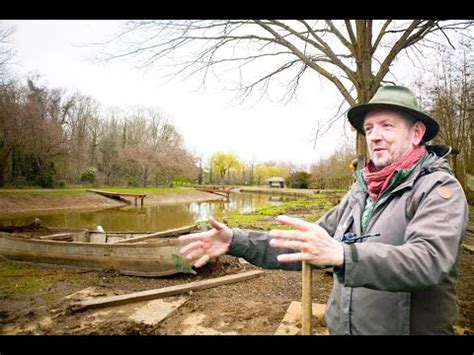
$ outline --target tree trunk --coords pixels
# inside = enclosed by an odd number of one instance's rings
[[[226,172],[227,171],[223,170],[220,173],[220,179],[221,185],[223,188],[224,184],[224,179]]]
[[[19,166],[17,149],[15,148],[12,149],[11,158],[11,164],[10,181],[15,184],[18,183],[19,171]]]
[[[366,137],[357,131],[356,140],[356,150],[358,162],[357,168],[358,170],[363,168],[369,159],[368,151],[366,141]],[[371,96],[370,89],[366,87],[362,87],[358,89],[358,104],[366,103],[370,100]]]
[[[252,185],[254,184],[254,165],[253,163],[251,164],[250,175],[249,184]]]
[[[4,177],[5,165],[3,161],[0,161],[0,187],[3,187],[4,185]]]
[[[455,176],[459,181],[459,174],[457,162],[457,157],[460,152],[458,149],[453,149],[451,153],[452,154],[453,170]],[[463,187],[464,188],[463,184],[461,182],[461,184]]]
[[[143,180],[143,187],[147,187],[147,186],[149,171],[148,167],[146,167],[144,171]]]
[[[373,96],[381,83],[376,83],[372,70],[372,61],[373,59],[371,51],[372,45],[372,20],[356,20],[357,45],[355,49],[357,53],[356,58],[356,76],[358,80],[356,84],[357,96],[357,104],[363,104],[368,102]],[[356,149],[358,161],[357,169],[362,169],[365,164],[369,159],[365,136],[358,132],[357,131],[356,142]]]
[[[357,170],[359,170],[363,168],[368,160],[369,159],[367,147],[365,136],[358,132],[357,133],[356,142],[357,162],[358,160],[357,166]]]
[[[470,149],[469,156],[465,158],[466,170],[465,168],[466,173],[472,176],[474,176],[474,129],[472,129],[472,122],[471,124],[470,145]],[[468,186],[465,190],[467,199],[469,204],[474,204],[474,191],[469,189]],[[469,109],[473,110],[472,108]]]
[[[198,184],[201,185],[202,185],[203,181],[203,174],[202,163],[200,159],[199,162],[199,167]]]

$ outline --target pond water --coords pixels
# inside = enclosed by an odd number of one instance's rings
[[[199,221],[207,220],[208,215],[212,215],[220,220],[227,215],[237,212],[244,213],[272,204],[280,204],[285,201],[294,200],[294,197],[246,193],[231,193],[228,201],[213,201],[171,204],[156,206],[128,206],[99,210],[75,211],[68,210],[60,211],[22,214],[21,216],[5,217],[0,219],[0,225],[19,225],[31,223],[37,217],[41,219],[43,226],[54,227],[62,227],[95,229],[99,224],[107,231],[159,231],[171,229],[193,224]]]

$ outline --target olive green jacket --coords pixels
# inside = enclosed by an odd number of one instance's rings
[[[334,269],[334,285],[326,307],[326,321],[331,334],[451,334],[458,311],[455,290],[461,239],[466,228],[468,212],[466,198],[460,185],[452,175],[446,160],[439,155],[440,147],[428,146],[430,154],[407,178],[390,192],[383,203],[378,203],[368,222],[365,233],[382,233],[379,237],[363,239],[351,244],[344,244],[344,267]],[[275,260],[278,254],[295,251],[273,248],[268,243],[268,233],[233,228],[233,238],[228,254],[243,257],[253,264],[264,267],[297,270],[301,269],[301,263],[283,264]],[[317,223],[338,240],[346,233],[351,232],[361,236],[361,221],[368,192],[355,182],[339,205],[327,212]]]

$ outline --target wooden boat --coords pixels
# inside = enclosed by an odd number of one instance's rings
[[[127,275],[156,277],[169,275],[181,272],[188,273],[195,273],[189,263],[177,254],[179,246],[178,235],[190,233],[198,228],[195,226],[187,226],[181,228],[154,233],[134,232],[103,232],[75,229],[53,228],[34,228],[17,232],[0,232],[0,254],[8,259],[23,262],[50,264],[97,270],[110,271]]]

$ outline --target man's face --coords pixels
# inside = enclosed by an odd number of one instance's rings
[[[381,169],[402,158],[412,151],[420,142],[425,131],[424,123],[418,122],[410,129],[405,118],[395,111],[380,109],[375,109],[368,112],[364,120],[364,130],[366,135],[366,139],[371,158],[376,169]]]

